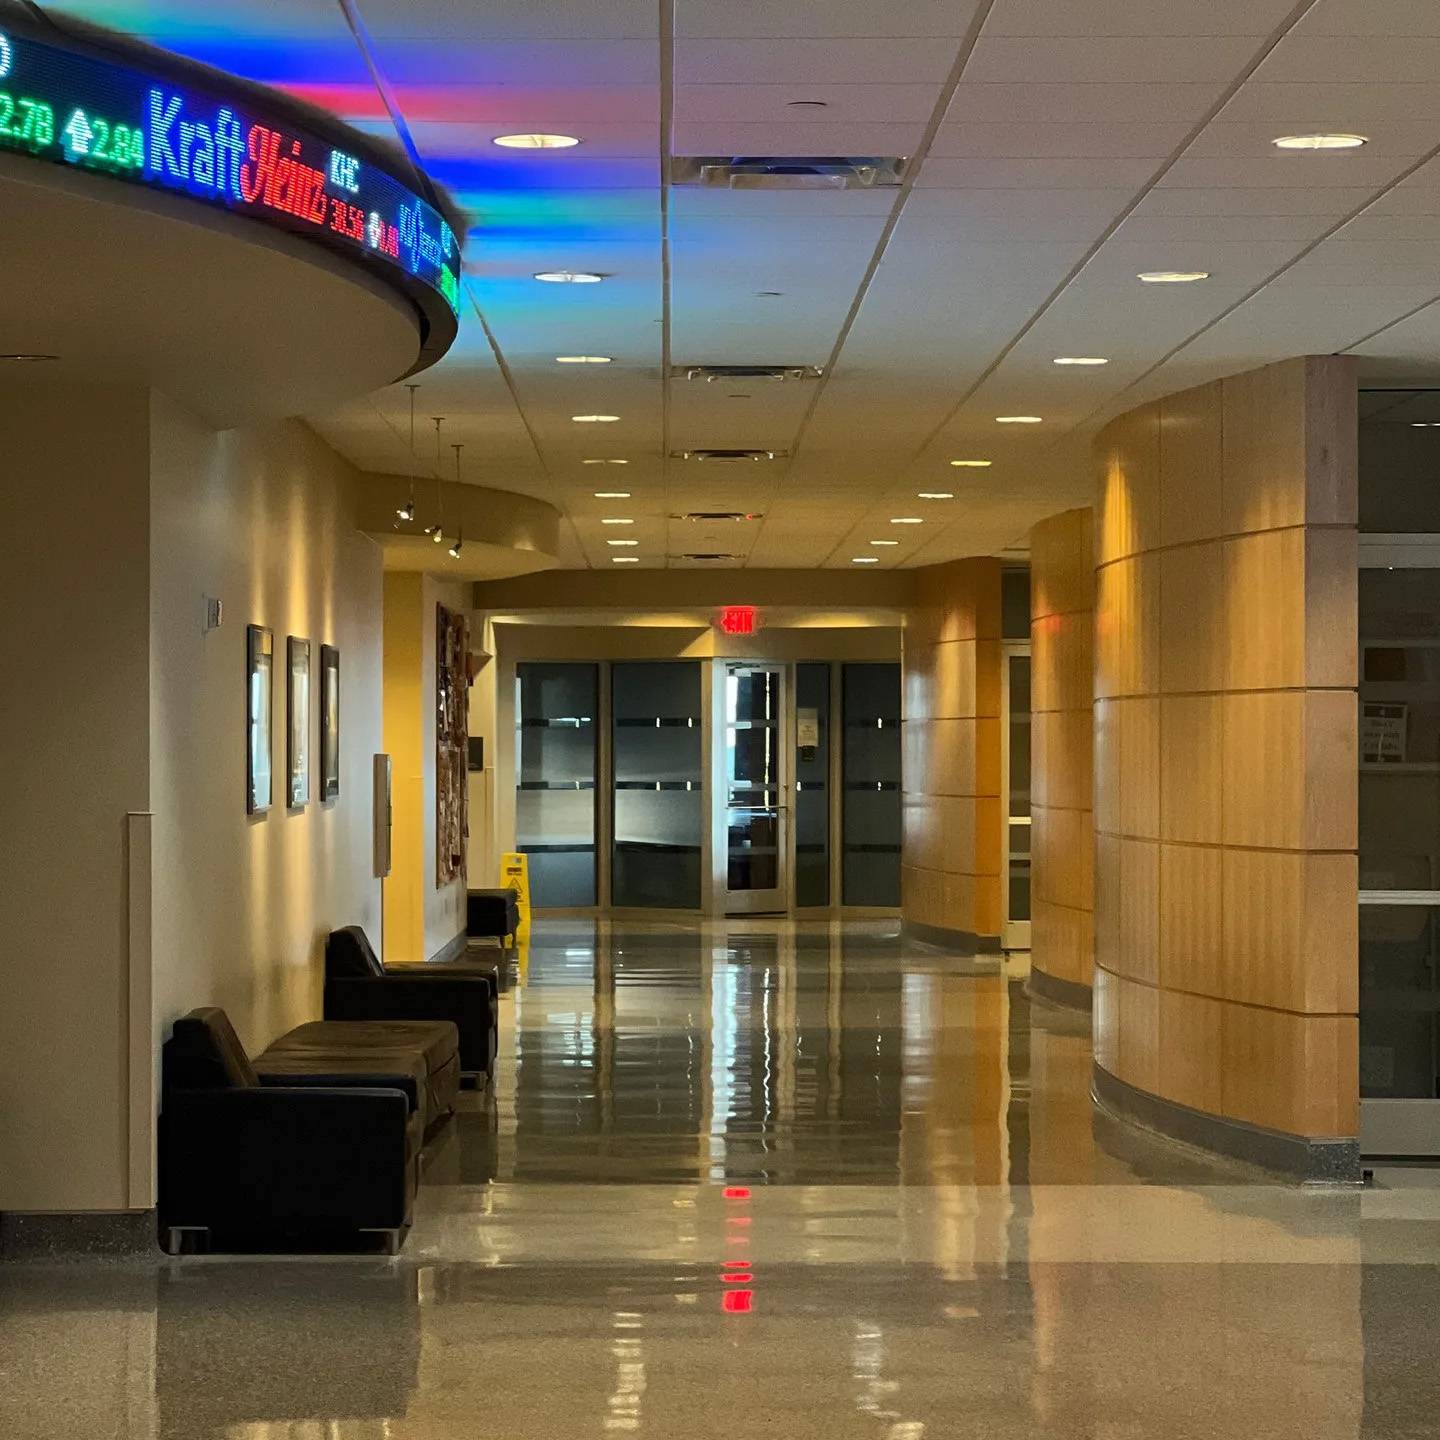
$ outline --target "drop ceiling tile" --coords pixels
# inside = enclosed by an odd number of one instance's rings
[[[1362,150],[1336,153],[1347,157],[1342,164],[1316,166],[1294,165],[1288,162],[1300,157],[1279,152],[1256,158],[1181,158],[1172,165],[1158,183],[1160,188],[1171,189],[1251,188],[1271,191],[1290,189],[1309,191],[1337,188],[1369,187],[1373,192],[1392,182],[1408,164],[1405,157],[1367,154]]]
[[[918,187],[954,189],[981,188],[1048,189],[1085,189],[1115,187],[1141,188],[1154,174],[1158,163],[1152,159],[984,159],[955,159],[939,158],[924,161],[915,183]]]
[[[1278,189],[1254,185],[1201,188],[1155,188],[1142,197],[1135,211],[1136,216],[1195,217],[1220,216],[1330,216],[1337,219],[1364,204],[1374,193],[1373,186]]]
[[[1440,11],[1431,0],[1327,0],[1307,15],[1301,23],[1302,33],[1307,34],[1364,37],[1381,36],[1440,37]]]
[[[878,17],[873,0],[730,0],[718,5],[711,0],[680,0],[676,10],[676,32],[682,39],[703,38],[869,37],[879,32],[895,37],[963,36],[975,13],[979,0],[891,0]]]
[[[1365,130],[1369,125],[1385,122],[1408,123],[1440,107],[1440,84],[1433,80],[1402,83],[1348,83],[1292,81],[1273,84],[1257,79],[1247,82],[1225,106],[1221,118],[1226,122],[1252,122],[1278,125],[1277,134],[1301,129],[1324,130]]]
[[[675,83],[679,86],[719,81],[744,84],[909,83],[945,80],[956,56],[958,45],[931,39],[679,39],[675,48]]]
[[[752,84],[703,83],[678,86],[674,98],[675,115],[678,122],[731,121],[793,123],[802,121],[808,125],[848,124],[857,121],[928,122],[942,90],[939,82],[921,84],[909,83]],[[822,100],[826,108],[790,107],[790,100]]]
[[[1031,80],[977,82],[968,73],[957,88],[946,115],[946,123],[983,122],[1001,123],[1086,122],[1126,123],[1200,118],[1222,93],[1223,81],[1162,83],[1157,81],[1121,81],[1102,83],[1043,83]]]
[[[1263,82],[1365,82],[1383,84],[1398,82],[1433,82],[1440,69],[1440,35],[1422,36],[1371,35],[1363,37],[1318,34],[1299,29],[1279,45],[1256,71],[1256,79]]]
[[[925,126],[922,122],[889,123],[873,121],[843,123],[829,122],[751,122],[735,121],[678,122],[673,129],[673,153],[677,155],[765,155],[788,156],[841,155],[906,156],[915,152],[921,143]]]
[[[1347,127],[1335,117],[1318,117],[1301,112],[1291,116],[1293,123],[1282,125],[1274,121],[1232,121],[1223,117],[1208,125],[1187,150],[1186,159],[1248,158],[1273,160],[1293,173],[1277,183],[1324,184],[1349,183],[1347,166],[1361,160],[1372,161],[1377,157],[1413,158],[1433,150],[1440,141],[1435,125],[1423,120],[1386,120],[1364,127],[1369,143],[1358,149],[1327,151],[1277,151],[1271,142],[1278,136],[1316,131],[1341,132]]]
[[[1133,82],[1138,75],[1152,82],[1231,81],[1254,55],[1260,43],[1253,36],[1187,37],[1183,42],[1142,32],[1126,36],[1008,37],[981,35],[964,73],[968,82]]]
[[[487,0],[483,7],[447,0],[358,0],[357,8],[370,35],[382,39],[395,37],[453,41],[467,38],[506,41],[517,39],[591,39],[633,38],[657,40],[659,30],[656,7],[650,0],[584,0],[583,4],[536,4],[531,0]]]
[[[1192,128],[1188,122],[991,122],[967,121],[942,124],[928,152],[931,158],[1020,158],[1024,159],[1168,157],[1185,139]]]
[[[1061,36],[1126,38],[1142,35],[1181,37],[1231,36],[1264,36],[1281,23],[1294,8],[1293,0],[1208,0],[1203,4],[1156,4],[1154,0],[1064,0],[1000,0],[986,23],[985,35],[1051,38]]]
[[[498,41],[487,38],[479,26],[473,38],[457,37],[439,42],[435,38],[381,37],[375,41],[375,56],[385,76],[394,85],[402,87],[461,87],[513,85],[518,77],[533,78],[547,87],[659,84],[659,48],[654,40],[615,40],[579,38],[559,41]]]

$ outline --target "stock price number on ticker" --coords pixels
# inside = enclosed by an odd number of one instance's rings
[[[142,127],[111,121],[77,107],[68,118],[62,132],[67,158],[73,162],[124,169],[140,170],[145,164],[145,139]]]
[[[22,96],[18,97],[0,89],[0,141],[5,141],[38,151],[53,143],[55,135],[55,118],[53,108],[45,102]]]

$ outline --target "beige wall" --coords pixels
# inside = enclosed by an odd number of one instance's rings
[[[1357,1128],[1356,617],[1356,381],[1351,361],[1311,356],[1168,397],[1113,421],[1097,442],[1096,751],[1096,1064],[1131,1085],[1195,1109],[1302,1137],[1354,1137]]]
[[[966,560],[916,571],[917,594],[903,633],[904,853],[902,863],[902,908],[907,924],[962,936],[999,937],[1002,918],[1000,859],[1001,562],[989,558]]]
[[[1093,712],[1094,541],[1091,509],[1065,511],[1040,523],[1031,530],[1032,753],[1031,760],[1032,828],[1032,968],[1038,974],[1089,989],[1093,973],[1094,843],[1092,810]]]
[[[149,419],[144,391],[46,383],[13,366],[0,389],[0,470],[5,486],[4,557],[0,565],[0,659],[0,753],[7,757],[0,842],[4,900],[0,934],[0,1210],[119,1209],[129,1204],[129,972],[126,816],[149,809]]]
[[[154,1006],[158,1039],[177,1016],[202,1003],[223,1006],[252,1053],[292,1026],[321,1015],[323,937],[336,926],[359,923],[378,941],[379,883],[371,876],[371,755],[380,748],[380,551],[355,528],[352,469],[301,423],[288,421],[257,430],[215,433],[158,395],[153,402],[152,767],[154,803]],[[266,624],[274,635],[273,735],[275,775],[272,807],[265,815],[247,816],[244,803],[246,626]],[[286,641],[289,634],[311,640],[311,803],[294,811],[286,809]],[[338,798],[319,800],[318,699],[321,643],[339,647],[341,681],[341,782]],[[224,625],[207,634],[201,626],[207,594],[224,601]]]

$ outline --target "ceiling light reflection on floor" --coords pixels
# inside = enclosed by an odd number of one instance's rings
[[[1146,284],[1182,284],[1198,282],[1210,278],[1210,272],[1200,270],[1188,271],[1162,271],[1141,272],[1136,277]]]
[[[602,491],[598,492],[593,492],[594,498],[613,499],[626,499],[631,498],[631,492],[611,491]]]
[[[917,498],[929,501],[943,501],[950,500],[954,498],[953,492],[917,492]]]
[[[607,364],[613,362],[613,357],[597,355],[559,355],[555,357],[555,363],[566,364]]]
[[[993,462],[987,459],[953,459],[948,462],[952,467],[961,468],[989,468]]]
[[[493,137],[493,143],[497,146],[508,149],[535,150],[568,149],[581,144],[579,138],[563,134],[545,133],[518,133]]]
[[[852,563],[857,564],[879,564],[879,557],[869,556],[857,556],[852,558]]]
[[[997,424],[1022,424],[1026,425],[1042,423],[1042,417],[1031,415],[1007,415],[994,417]]]
[[[586,414],[571,416],[572,421],[576,423],[615,423],[621,418],[617,415],[601,414]]]
[[[594,272],[553,271],[535,272],[533,278],[539,282],[558,284],[592,284],[601,282],[604,277]]]
[[[1055,358],[1052,363],[1059,366],[1098,367],[1109,363],[1108,359],[1103,357],[1069,356],[1061,356]]]

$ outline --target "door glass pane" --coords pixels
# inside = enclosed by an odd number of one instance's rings
[[[516,665],[516,836],[518,849],[528,855],[532,901],[536,908],[590,906],[596,904],[596,800],[598,667],[592,664],[526,663]]]
[[[778,890],[781,884],[780,853],[781,838],[780,811],[782,801],[779,746],[781,742],[780,673],[774,670],[727,667],[725,682],[725,761],[727,792],[727,889],[733,892]]]
[[[900,904],[901,808],[900,665],[859,663],[842,667],[843,736],[842,747],[843,814],[842,819],[842,904],[893,907]]]
[[[701,866],[704,811],[701,700],[701,668],[698,662],[616,663],[612,668],[614,827],[612,870],[612,903],[619,907],[699,908],[701,897]]]
[[[830,902],[829,863],[829,723],[830,665],[825,663],[800,663],[796,667],[795,838],[795,902],[798,907],[827,906]]]
[[[1007,920],[1026,921],[1031,919],[1030,877],[1031,869],[1030,817],[1031,813],[1031,657],[1025,653],[1008,655],[1009,794],[1008,799],[1009,862]]]
[[[1440,890],[1440,571],[1426,569],[1364,570],[1360,574],[1360,630],[1361,634],[1359,824],[1361,890]],[[1368,1098],[1440,1099],[1437,1053],[1440,996],[1437,992],[1436,910],[1423,906],[1362,906],[1360,913],[1360,991],[1361,1095]]]

